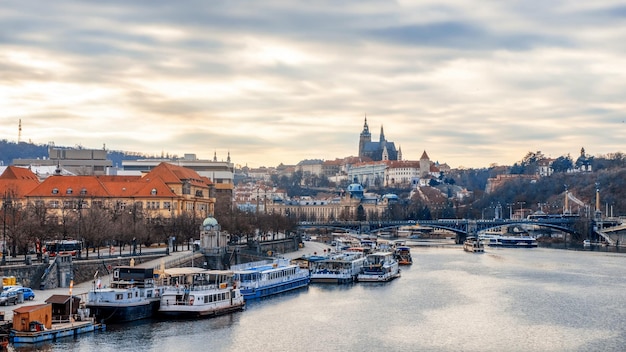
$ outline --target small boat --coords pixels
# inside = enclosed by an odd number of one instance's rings
[[[351,283],[355,281],[357,276],[360,272],[366,259],[362,251],[352,250],[348,250],[343,252],[337,253],[321,260],[311,262],[311,266],[310,281],[313,283],[331,283],[340,284]]]
[[[131,266],[120,266],[113,269],[113,279],[108,287],[102,287],[100,280],[94,281],[93,288],[89,291],[86,306],[97,320],[108,324],[121,323],[149,318],[153,316],[158,310],[159,306],[161,289],[155,286],[153,268],[142,268]]]
[[[481,241],[476,237],[469,237],[464,241],[463,246],[464,251],[476,253],[480,253],[484,252],[484,245],[482,241]]]
[[[310,279],[309,270],[294,264],[290,264],[288,260],[284,259],[277,259],[272,261],[268,260],[235,265],[230,267],[234,272],[234,279],[237,286],[241,288],[241,292],[245,299],[257,299],[273,295],[308,286]]]
[[[361,272],[357,276],[357,281],[362,282],[383,282],[392,280],[400,276],[400,273],[398,261],[394,257],[393,252],[376,252],[367,255],[367,257]]]
[[[410,247],[402,245],[397,247],[396,247],[394,251],[395,257],[398,262],[399,265],[411,265],[413,262],[412,257],[410,251]]]
[[[589,239],[585,239],[583,242],[583,246],[587,247],[591,246],[591,241]]]
[[[165,269],[166,280],[170,281],[161,294],[160,305],[158,312],[161,317],[182,318],[190,318],[215,316],[243,310],[245,306],[245,302],[239,288],[234,285],[232,271],[218,270],[207,270],[196,268]]]

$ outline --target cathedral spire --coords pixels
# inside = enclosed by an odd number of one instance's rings
[[[365,116],[364,125],[362,133],[362,135],[369,135],[369,129],[367,121],[367,118],[365,114]]]
[[[381,124],[380,140],[381,143],[384,143],[386,140],[385,139],[383,127]]]

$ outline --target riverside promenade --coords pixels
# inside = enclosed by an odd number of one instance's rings
[[[16,305],[4,306],[0,306],[0,312],[4,312],[4,320],[12,320],[13,314],[13,309],[26,305],[30,305],[45,304],[45,301],[52,295],[69,295],[69,288],[65,288],[58,288],[42,290],[32,288],[35,295],[35,299],[31,301],[27,301]],[[168,263],[176,263],[177,261],[186,260],[195,255],[200,255],[199,252],[194,253],[190,250],[175,251],[160,258],[135,265],[138,267],[153,268],[158,269],[164,263],[166,267],[170,267]],[[328,245],[316,242],[305,242],[305,246],[297,251],[281,254],[282,257],[289,259],[294,259],[304,255],[321,254],[331,249]],[[81,298],[81,302],[85,302],[87,298],[87,293],[93,288],[94,282],[92,280],[73,284],[72,294]],[[102,285],[109,285],[113,274],[107,275],[99,275]],[[127,262],[120,265],[130,265],[131,257],[123,259]],[[202,260],[198,259],[198,264],[202,264]]]

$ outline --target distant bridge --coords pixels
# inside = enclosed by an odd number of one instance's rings
[[[460,243],[469,235],[474,235],[480,232],[505,226],[514,225],[531,225],[549,228],[572,234],[577,234],[575,225],[579,217],[569,217],[560,217],[536,219],[505,219],[483,220],[453,219],[425,220],[405,220],[401,221],[395,220],[365,221],[339,221],[317,222],[300,222],[298,225],[300,229],[313,229],[317,228],[343,231],[361,234],[371,234],[379,232],[392,231],[402,227],[415,227],[415,231],[419,231],[420,227],[438,229],[450,231],[456,234],[457,242]],[[597,233],[602,236],[600,232]]]

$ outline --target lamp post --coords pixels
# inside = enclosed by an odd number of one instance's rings
[[[6,223],[6,214],[8,203],[7,204],[6,192],[3,204],[3,245],[2,254],[1,265],[6,265],[6,258],[7,254],[6,243],[6,230],[7,232]]]
[[[523,217],[523,205],[527,202],[518,202],[518,203],[520,206],[520,221]]]

